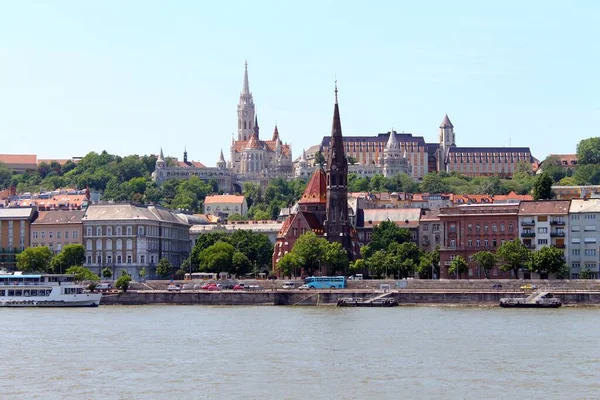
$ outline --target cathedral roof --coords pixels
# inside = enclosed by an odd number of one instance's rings
[[[272,141],[276,141],[279,137],[279,134],[277,125],[276,124],[274,130],[273,134]]]
[[[387,149],[399,149],[400,147],[398,142],[397,142],[395,133],[392,128],[386,146]]]
[[[453,128],[453,126],[449,119],[448,115],[446,113],[445,116],[440,126],[440,128]]]
[[[291,215],[284,221],[282,226],[278,234],[278,237],[286,237],[290,235],[290,229],[292,226],[299,227],[307,227],[318,235],[322,235],[324,231],[323,227],[319,220],[313,213],[300,211],[296,213]],[[299,233],[302,229],[298,229]],[[298,221],[298,224],[293,222]]]
[[[324,170],[321,168],[317,168],[313,174],[302,196],[299,201],[299,204],[318,203],[323,205],[326,201],[327,192],[326,183],[326,178]]]
[[[245,147],[243,148],[246,149],[263,149],[262,143],[261,142],[258,138],[256,134],[253,134],[247,142]]]
[[[277,141],[270,140],[268,141],[263,141],[259,140],[258,142],[264,147],[266,147],[267,152],[275,152],[277,144]],[[240,153],[245,147],[246,149],[248,141],[238,141],[233,141],[233,151]],[[282,152],[285,156],[290,156],[290,146],[287,144],[282,144],[281,146]]]
[[[225,162],[225,161],[222,149],[221,148],[220,155],[218,161],[219,162]]]

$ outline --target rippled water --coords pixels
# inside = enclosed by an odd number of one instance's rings
[[[94,309],[0,309],[1,399],[197,399],[210,397],[221,399],[542,399],[595,399],[600,394],[600,310],[566,308],[555,310],[508,310],[493,308],[460,308],[404,307],[379,309],[320,307],[282,307],[107,306]]]

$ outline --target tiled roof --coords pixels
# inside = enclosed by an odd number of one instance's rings
[[[406,208],[404,209],[363,209],[364,221],[364,227],[374,226],[383,221],[389,220],[395,223],[398,227],[413,228],[418,227],[421,214],[421,208]]]
[[[0,219],[6,219],[27,218],[31,218],[33,215],[36,209],[32,207],[15,207],[13,208],[0,208]]]
[[[449,119],[448,115],[446,114],[440,126],[440,128],[453,128],[453,126]]]
[[[567,200],[543,200],[539,201],[521,201],[519,208],[519,215],[561,215],[559,214],[567,215],[570,207],[571,201]]]
[[[533,200],[533,196],[527,194],[525,195],[520,195],[516,194],[513,190],[509,194],[505,195],[494,195],[493,197],[495,201],[508,200],[513,200],[528,201]]]
[[[529,147],[462,147],[450,146],[449,149],[449,153],[529,153],[530,155],[531,152]]]
[[[244,201],[245,197],[242,195],[213,195],[209,196],[206,196],[204,204],[222,204],[224,203],[239,204],[241,205]]]
[[[386,144],[389,138],[389,132],[384,133],[380,133],[375,136],[343,136],[343,143],[366,142],[370,143],[373,142]],[[395,137],[398,142],[403,143],[407,142],[410,143],[414,143],[425,147],[425,141],[423,137],[419,136],[414,136],[409,133],[396,133]],[[331,138],[330,136],[325,136],[320,144],[325,147],[329,145]]]
[[[54,224],[77,223],[82,223],[82,219],[86,211],[80,210],[57,210],[55,211],[40,211],[37,218],[33,224],[35,225],[42,224]]]
[[[277,144],[277,141],[269,140],[271,141],[263,141],[259,140],[259,143],[266,147],[267,152],[271,152],[275,153]],[[234,141],[233,148],[234,152],[241,152],[247,145],[248,141]],[[289,144],[281,144],[282,155],[289,156],[290,152],[290,148]]]
[[[300,204],[317,203],[322,204],[326,202],[326,178],[324,170],[321,168],[317,168],[313,174],[310,181],[307,185],[305,190],[299,201]]]
[[[421,214],[420,221],[440,221],[439,214],[439,210],[426,210],[422,216]]]
[[[186,163],[182,161],[177,161],[178,167],[185,168],[205,168],[205,165],[200,162],[194,161],[193,161]]]
[[[51,164],[49,163],[56,162],[61,166],[63,165],[70,161],[73,161],[70,159],[37,159],[37,163],[38,165],[42,163]]]
[[[21,154],[0,154],[0,162],[7,164],[37,164],[37,155]]]
[[[262,144],[258,138],[257,135],[252,135],[246,145],[244,149],[261,149],[263,148]]]
[[[569,211],[571,213],[577,213],[586,212],[593,213],[600,212],[600,199],[571,199],[571,205]]]

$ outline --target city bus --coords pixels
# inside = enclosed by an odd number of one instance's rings
[[[196,280],[216,280],[218,274],[216,273],[209,273],[195,272],[191,274],[191,277],[189,273],[185,273],[185,280]]]
[[[306,288],[311,289],[342,289],[346,287],[346,276],[321,276],[319,277],[309,277],[305,278],[305,284]]]

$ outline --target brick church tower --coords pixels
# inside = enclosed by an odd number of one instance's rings
[[[326,166],[326,186],[327,190],[326,219],[324,225],[326,238],[330,242],[339,242],[348,252],[352,259],[356,258],[350,235],[351,228],[348,216],[347,189],[348,164],[344,149],[337,95],[337,83],[335,89],[335,102],[330,146],[328,150]]]

